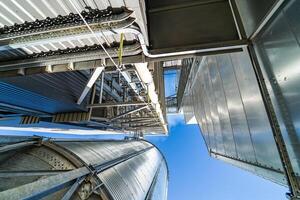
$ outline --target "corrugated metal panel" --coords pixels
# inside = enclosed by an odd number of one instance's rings
[[[204,103],[204,99],[200,97],[204,96],[202,95],[203,91],[202,87],[201,80],[200,80],[202,76],[201,74],[197,74],[197,75],[195,78],[195,84],[192,90],[193,102],[195,102],[199,101],[199,103],[197,104],[195,104],[195,106],[194,110],[196,111],[195,114],[196,120],[198,121],[201,132],[203,134],[207,147],[211,146],[210,145],[210,142],[208,126],[208,122],[206,117],[206,113]],[[198,92],[194,89],[196,88],[200,88],[200,90]]]
[[[31,22],[37,19],[42,20],[48,17],[53,18],[59,16],[57,15],[65,16],[71,13],[76,13],[76,11],[69,0],[11,0],[13,1],[0,0],[0,27],[6,26],[11,26],[15,24],[21,24],[26,21]],[[52,50],[72,48],[76,46],[81,47],[85,45],[92,45],[98,43],[95,37],[91,37],[84,39],[73,39],[71,37],[61,42],[51,42],[41,45],[34,45],[22,48],[23,49],[13,50],[1,51],[0,55],[0,59],[16,57],[26,54],[45,52]],[[110,6],[115,7],[121,7],[123,6],[133,10],[134,14],[137,18],[137,22],[141,28],[146,38],[147,37],[146,30],[146,22],[145,13],[138,0],[123,0],[125,1],[113,0],[89,1],[72,0],[77,7],[81,11],[88,6],[94,9],[103,10]],[[104,37],[109,43],[118,42],[120,41],[120,36],[116,35],[109,35]],[[135,39],[135,36],[131,34],[125,34],[125,40],[131,40]],[[104,43],[104,38],[101,38],[102,42]]]
[[[154,188],[151,194],[147,200],[167,200],[167,192],[166,188],[168,188],[168,170],[166,164],[163,162],[160,167],[157,176],[156,181],[154,187]]]
[[[144,200],[150,187],[154,177],[163,159],[161,155],[157,149],[152,149],[150,150],[111,168],[98,175],[101,180],[107,188],[114,200]]]
[[[268,120],[258,85],[253,83],[257,81],[253,70],[248,70],[252,68],[250,58],[245,54],[239,53],[241,54],[232,54],[231,57],[240,90],[241,96],[243,103],[247,119],[248,126],[255,151],[256,158],[258,163],[262,163],[267,164],[274,167],[275,169],[279,169],[283,170],[281,162],[278,156],[277,157],[278,153],[275,142],[273,138],[273,134]],[[265,144],[269,144],[267,149]],[[265,161],[268,160],[268,163]]]
[[[8,104],[12,106],[20,106],[23,108],[34,109],[32,110],[40,111],[48,113],[67,112],[78,110],[80,108],[76,105],[72,105],[55,100],[45,97],[36,93],[31,92],[27,90],[22,89],[6,83],[0,82],[0,87],[1,93],[0,98],[0,102]]]
[[[75,154],[81,158],[85,163],[89,165],[100,164],[118,157],[132,153],[146,148],[152,146],[148,143],[144,142],[137,142],[133,141],[123,142],[112,141],[86,142],[80,141],[82,142],[57,142],[59,145],[67,149]]]
[[[281,164],[279,156],[265,109],[252,65],[246,50],[242,52],[206,57],[198,64],[194,64],[193,68],[197,68],[196,73],[187,85],[192,87],[185,89],[189,92],[185,94],[190,97],[191,101],[184,99],[183,106],[193,109],[195,115],[206,143],[209,151],[230,158],[235,165],[246,162],[239,167],[245,168],[259,175],[275,181],[282,182],[282,176],[274,176],[277,174],[272,173],[273,169],[283,172],[283,168]]]
[[[83,110],[83,107],[78,106],[76,102],[84,88],[87,81],[87,77],[83,75],[79,72],[73,71],[75,72],[66,72],[47,74],[42,74],[27,76],[23,76],[10,78],[0,79],[0,87],[2,95],[0,97],[0,102],[14,105],[32,109],[49,113],[66,112],[78,111]],[[86,102],[88,99],[86,97]]]
[[[300,13],[300,2],[296,0],[287,1],[279,12],[271,20],[271,21],[257,38],[255,44],[256,51],[259,58],[260,65],[262,69],[266,83],[274,108],[289,155],[294,170],[297,176],[300,177],[300,100],[300,70],[299,66],[300,62],[299,58],[300,52],[300,47],[299,43],[300,37],[300,27],[299,23]]]
[[[284,173],[280,173],[273,171],[268,170],[263,168],[257,167],[250,164],[248,164],[232,159],[220,156],[217,156],[216,158],[238,167],[240,168],[248,171],[264,178],[272,181],[278,184],[285,185],[287,185],[287,182]]]
[[[219,56],[217,57],[219,64],[219,68],[222,81],[224,87],[225,95],[227,99],[227,104],[231,120],[231,125],[233,129],[238,155],[241,158],[252,162],[256,162],[255,154],[253,148],[246,117],[243,103],[241,98],[239,89],[235,74],[231,60],[230,56]]]
[[[206,75],[207,75],[208,81],[207,83],[208,87],[208,94],[210,95],[211,111],[211,115],[212,117],[214,130],[216,143],[216,147],[218,152],[225,154],[224,148],[223,135],[220,124],[220,122],[217,104],[218,97],[216,93],[218,87],[219,86],[214,83],[216,82],[217,66],[216,60],[212,57],[208,57],[206,60],[206,64],[208,65],[207,71],[208,71]]]

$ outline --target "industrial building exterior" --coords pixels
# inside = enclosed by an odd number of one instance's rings
[[[17,126],[35,126],[40,122],[73,125],[80,129],[90,128],[113,133],[134,134],[136,139],[148,134],[159,136],[168,134],[167,112],[183,111],[187,122],[198,124],[211,156],[247,170],[272,181],[289,187],[290,191],[287,196],[292,199],[300,199],[300,157],[299,153],[300,75],[299,65],[300,45],[300,1],[293,0],[115,0],[0,0],[0,115],[2,119],[18,118],[19,122]],[[70,166],[73,170],[63,173],[71,173],[84,166],[83,171],[97,171],[97,178],[92,172],[92,180],[102,181],[98,185],[92,181],[89,186],[78,184],[87,174],[76,176],[67,183],[75,182],[68,191],[74,191],[81,187],[92,187],[91,194],[99,195],[104,199],[145,199],[166,198],[166,167],[160,154],[143,141],[127,142],[69,142],[49,141],[35,142],[35,149],[46,148],[63,156],[73,155],[82,164]],[[146,172],[147,180],[155,180],[159,177],[164,180],[157,189],[148,181],[141,183],[136,174],[133,183],[136,187],[125,191],[126,179],[124,185],[117,185],[120,177],[130,172],[135,173],[137,168],[117,169],[125,160],[98,173],[96,165],[103,159],[108,159],[106,152],[98,149],[112,145],[112,149],[119,149],[122,156],[128,156],[128,149],[131,144],[133,149],[138,148],[147,149],[140,154],[155,157],[155,162],[137,159],[136,168],[153,167]],[[165,70],[174,70],[180,74],[177,95],[165,97],[164,74]],[[5,143],[1,148],[6,150],[25,143],[16,140],[9,145]],[[5,188],[3,194],[13,193],[14,189]],[[63,149],[63,152],[52,149],[53,145]],[[96,161],[88,160],[92,155],[97,156]],[[140,156],[136,154],[129,161]],[[44,179],[35,181],[40,184]]]
[[[224,54],[200,56],[185,60],[181,72],[178,93],[178,105],[185,115],[186,123],[199,125],[209,153],[213,157],[224,161],[279,184],[290,186],[294,194],[287,194],[292,198],[299,199],[299,176],[300,172],[299,163],[299,125],[298,120],[300,99],[299,94],[299,57],[300,53],[299,38],[299,22],[294,19],[299,19],[300,3],[296,1],[286,1],[276,4],[264,19],[264,25],[259,19],[263,6],[259,8],[255,1],[247,3],[238,0],[236,5],[239,9],[245,33],[252,42],[239,51]]]

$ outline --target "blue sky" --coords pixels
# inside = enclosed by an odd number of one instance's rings
[[[169,200],[280,200],[285,199],[285,194],[289,189],[278,185],[221,161],[211,158],[208,154],[198,126],[194,125],[185,125],[182,116],[170,116],[168,120],[172,122],[170,129],[169,137],[150,137],[149,140],[158,146],[164,154],[167,160],[170,172],[169,195]]]

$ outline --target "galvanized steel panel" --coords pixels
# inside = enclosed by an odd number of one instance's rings
[[[0,87],[2,94],[0,98],[0,102],[5,103],[11,104],[17,106],[28,108],[49,113],[67,112],[78,111],[84,111],[83,107],[76,104],[76,102],[84,88],[88,79],[85,75],[78,71],[71,72],[65,72],[46,74],[41,74],[8,78],[0,78]],[[88,98],[86,98],[82,105],[86,105],[85,104]]]
[[[252,71],[251,61],[249,57],[246,53],[237,53],[231,55],[231,57],[240,91],[245,111],[247,117],[247,121],[253,144],[257,161],[259,163],[265,166],[272,167],[283,170],[283,169],[273,135],[264,106],[258,85],[253,83],[257,82],[253,69]],[[265,147],[268,146],[268,148]]]
[[[157,175],[155,183],[153,187],[154,187],[151,193],[147,199],[148,200],[167,200],[167,193],[168,195],[166,188],[168,188],[168,170],[166,164],[163,162],[160,167]]]
[[[161,155],[157,149],[152,149],[137,156],[106,170],[98,175],[101,180],[113,198],[115,200],[126,200],[130,199],[135,200],[144,200],[150,187],[153,180],[160,164],[163,160]]]
[[[28,91],[18,87],[13,86],[13,85],[2,82],[0,82],[0,89],[1,91],[0,102],[8,104],[12,106],[19,106],[37,111],[48,113],[66,112],[70,112],[78,110],[82,110],[81,109],[78,105],[74,104],[70,104],[58,101],[54,99],[48,98],[36,93]],[[5,109],[7,108],[4,105]]]
[[[210,149],[214,151],[216,151],[216,143],[214,129],[212,120],[211,115],[211,108],[208,97],[207,93],[208,93],[206,85],[207,85],[207,80],[205,80],[205,76],[208,74],[204,72],[201,73],[203,73],[202,80],[203,88],[202,90],[204,95],[203,97],[205,108],[206,118],[208,125],[208,132],[210,144]]]
[[[209,93],[211,96],[211,102],[214,106],[212,107],[213,111],[212,115],[213,119],[215,136],[216,138],[217,148],[217,152],[219,152],[223,154],[225,154],[223,138],[223,133],[221,129],[219,116],[218,111],[218,104],[217,99],[218,97],[216,93],[218,87],[216,84],[216,80],[217,72],[218,70],[216,61],[214,57],[209,57],[206,59],[206,63],[208,68],[209,73],[208,71],[209,84],[208,82],[209,88]]]
[[[257,36],[255,43],[256,50],[263,73],[264,77],[280,127],[294,171],[299,178],[300,174],[300,100],[300,76],[299,63],[300,47],[299,43],[300,35],[300,27],[299,23],[300,13],[300,2],[296,0],[286,1],[284,5],[271,20],[269,24],[263,29],[261,34]]]
[[[252,143],[246,116],[245,115],[244,106],[241,99],[239,88],[237,84],[235,73],[234,74],[232,63],[230,57],[227,55],[220,56],[216,56],[219,64],[219,69],[223,84],[226,97],[227,97],[227,104],[230,115],[231,121],[231,125],[233,130],[238,154],[239,158],[256,163],[256,159]]]
[[[283,170],[273,135],[272,131],[260,92],[250,58],[246,49],[244,51],[235,53],[212,56],[208,56],[203,59],[201,63],[194,64],[191,70],[196,72],[191,75],[186,87],[185,94],[193,101],[187,101],[188,97],[183,99],[183,106],[189,107],[189,109],[194,109],[194,114],[200,127],[208,148],[212,155],[217,155],[223,159],[233,164],[246,169],[258,175],[283,184]]]
[[[257,175],[269,180],[270,180],[278,184],[287,185],[287,182],[284,173],[280,173],[255,166],[251,164],[244,163],[236,160],[220,156],[215,157],[220,160],[222,160],[228,163],[250,172]]]
[[[57,144],[70,151],[77,155],[84,162],[89,165],[100,164],[113,159],[136,152],[151,146],[149,143],[143,142],[128,141],[128,142],[109,141],[105,141],[91,142],[79,141],[81,142],[56,142]]]
[[[204,138],[208,149],[210,145],[208,132],[207,128],[207,124],[203,101],[202,96],[201,94],[202,90],[197,90],[197,88],[201,88],[200,76],[197,74],[194,87],[193,88],[191,92],[192,92],[194,108],[194,112],[196,119],[197,120],[199,124],[199,128],[201,129],[201,132],[204,137]]]

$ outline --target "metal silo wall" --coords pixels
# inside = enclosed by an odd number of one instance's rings
[[[163,162],[163,158],[158,150],[154,148],[133,158],[117,165],[103,172],[98,175],[100,179],[104,184],[114,200],[144,200],[146,197],[152,183],[154,179],[156,173],[159,168],[161,162]],[[165,190],[167,188],[162,188]]]
[[[189,80],[190,84],[189,98],[184,99],[183,106],[193,107],[195,115],[208,149],[212,156],[252,172],[258,175],[282,184],[286,184],[282,166],[273,135],[263,102],[252,64],[246,49],[242,52],[204,57],[199,64],[194,64],[193,68],[197,68],[196,74],[194,78]]]
[[[300,1],[296,0],[285,1],[285,2],[275,14],[254,41],[254,46],[258,59],[270,96],[283,137],[295,174],[299,179],[300,173],[300,92],[300,25],[299,21],[300,17]]]
[[[95,164],[99,165],[106,162],[122,156],[142,150],[152,146],[150,144],[143,141],[99,141],[95,142],[89,141],[78,141],[76,142],[55,142],[60,146],[66,149],[76,155],[84,162],[88,165],[95,165]]]
[[[157,171],[157,176],[152,190],[151,193],[147,199],[148,200],[167,200],[168,194],[168,189],[167,191],[168,185],[168,170],[167,166],[165,162],[162,162],[160,166],[158,173]]]
[[[58,145],[80,158],[86,165],[91,166],[100,165],[121,157],[125,157],[134,153],[138,153],[138,154],[101,172],[97,175],[109,193],[113,200],[144,200],[149,194],[153,184],[154,184],[153,188],[156,193],[157,198],[161,200],[167,199],[168,173],[167,166],[163,157],[159,151],[151,144],[145,141],[99,141],[95,142],[91,141],[75,141],[67,142],[69,141],[54,142]]]

